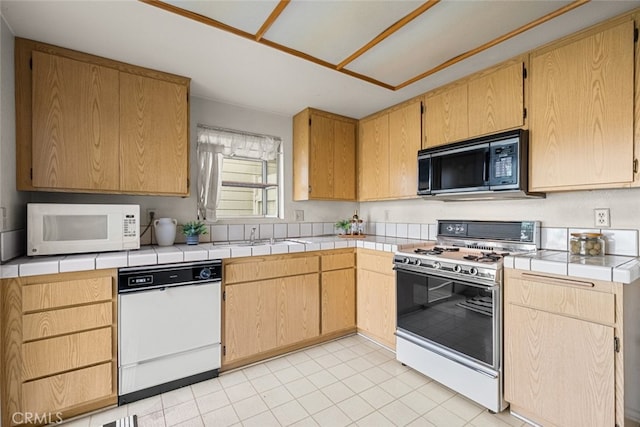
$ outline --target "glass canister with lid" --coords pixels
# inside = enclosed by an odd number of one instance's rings
[[[569,245],[570,253],[574,255],[593,256],[601,256],[605,255],[606,241],[601,233],[588,233],[572,233],[571,236]]]

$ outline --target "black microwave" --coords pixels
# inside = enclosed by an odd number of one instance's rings
[[[528,193],[528,131],[520,129],[426,149],[418,151],[418,195],[438,198],[442,200],[454,200],[496,198],[544,197],[543,193]]]

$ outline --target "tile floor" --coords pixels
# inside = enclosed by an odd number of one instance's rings
[[[107,410],[68,422],[65,427],[94,427],[133,414],[138,415],[139,427],[268,426],[406,426],[440,426],[445,427],[468,426],[482,427],[497,426],[524,426],[523,422],[505,412],[493,415],[481,407],[441,385],[397,362],[393,353],[358,335],[353,335],[223,374],[216,378],[123,406]]]

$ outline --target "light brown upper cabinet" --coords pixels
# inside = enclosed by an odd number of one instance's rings
[[[121,117],[120,122],[121,162],[120,187],[122,191],[136,193],[153,193],[188,194],[188,133],[187,86],[134,74],[120,72],[120,105]]]
[[[524,96],[525,62],[522,57],[472,75],[439,89],[425,94],[424,138],[423,149],[478,136],[524,126],[525,115]]]
[[[293,162],[294,200],[347,200],[354,201],[356,197],[356,120],[318,110],[307,108],[294,116],[293,125],[293,144],[294,158]]]
[[[119,120],[118,95],[118,71],[113,69],[40,52],[34,51],[32,56],[33,78],[33,136],[32,143],[33,187],[62,188],[84,190],[119,190],[118,124]]]
[[[432,147],[467,138],[469,137],[468,116],[468,85],[465,83],[449,86],[442,90],[437,90],[426,95],[425,98],[424,130],[425,134],[424,148]]]
[[[359,156],[359,200],[398,199],[403,198],[416,197],[417,185],[417,153],[421,146],[422,100],[413,100],[375,116],[360,121]]]
[[[176,195],[185,196],[189,194],[188,178],[189,138],[189,79],[25,39],[15,38],[17,190]]]
[[[504,130],[523,126],[525,117],[524,108],[524,79],[525,75],[524,64],[520,61],[498,68],[486,73],[482,73],[468,82],[469,135],[475,136],[493,133]]]
[[[359,194],[359,200],[373,200],[386,197],[389,193],[389,118],[386,113],[377,117],[360,121],[359,126],[358,152],[359,156],[359,174],[358,178]]]
[[[634,152],[634,21],[628,17],[623,20],[577,35],[534,52],[531,56],[530,186],[530,190],[547,191],[605,188],[629,186],[633,182]]]

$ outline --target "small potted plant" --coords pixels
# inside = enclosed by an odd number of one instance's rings
[[[182,232],[186,237],[186,243],[189,245],[197,245],[199,242],[199,236],[207,233],[206,225],[199,221],[191,221],[182,225]]]
[[[351,220],[349,219],[342,219],[344,220],[340,220],[335,223],[335,227],[339,230],[339,234],[350,234],[351,228]]]

